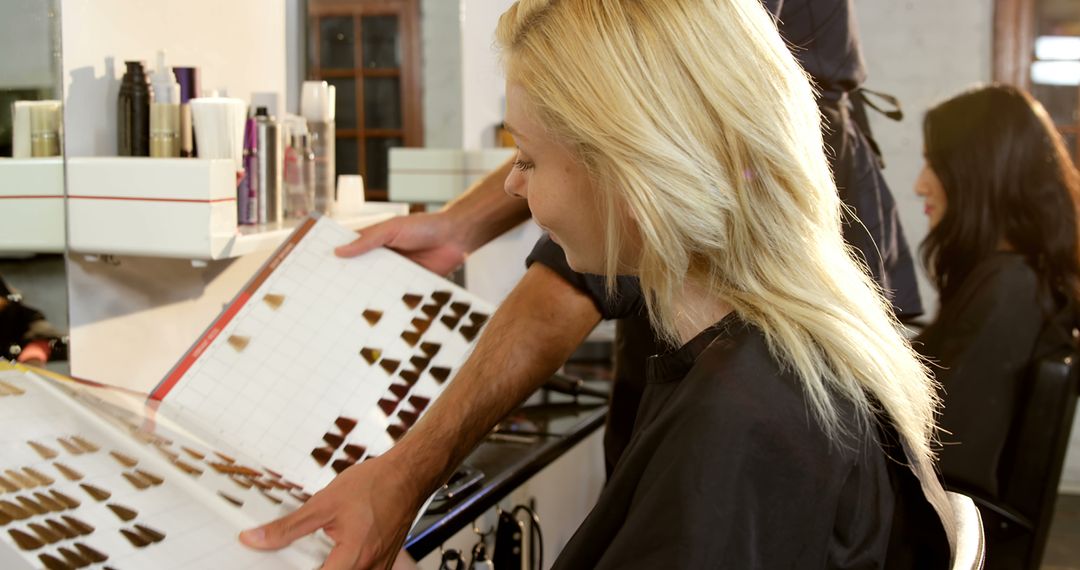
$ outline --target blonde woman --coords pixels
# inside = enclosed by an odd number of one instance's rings
[[[534,217],[563,249],[573,271],[605,275],[611,293],[618,275],[634,276],[653,327],[674,349],[653,359],[634,434],[594,509],[556,561],[555,568],[740,568],[947,567],[950,528],[943,495],[930,467],[935,397],[926,372],[899,333],[887,304],[842,241],[839,203],[822,148],[819,117],[810,85],[757,0],[521,0],[502,16],[497,34],[507,74],[507,121],[520,148],[515,167],[506,181],[507,192],[527,200]],[[273,549],[320,527],[339,543],[326,568],[385,567],[400,547],[410,512],[491,423],[437,406],[391,453],[348,470],[295,514],[243,536],[246,544]],[[496,390],[470,379],[465,367],[439,404],[476,388],[479,398],[494,403]],[[521,366],[482,341],[476,352],[512,369]],[[422,457],[406,472],[403,448]],[[504,327],[497,314],[485,336],[489,339]]]

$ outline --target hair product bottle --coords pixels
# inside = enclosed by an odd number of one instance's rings
[[[165,51],[159,51],[157,55],[157,65],[152,78],[153,101],[150,107],[150,157],[180,157],[180,87],[171,71],[165,64]]]
[[[122,80],[118,101],[118,155],[123,156],[149,156],[150,108],[150,90],[142,61],[125,61],[126,70]]]
[[[283,219],[283,171],[284,153],[282,135],[280,126],[264,107],[259,106],[255,114],[256,132],[257,168],[256,172],[258,223],[263,224],[279,222]]]

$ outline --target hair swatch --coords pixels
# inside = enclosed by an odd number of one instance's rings
[[[447,327],[452,330],[457,326],[461,318],[462,317],[449,315],[445,315],[439,320]]]
[[[311,453],[311,455],[320,466],[325,466],[330,460],[334,453],[333,448],[323,447],[314,449]]]
[[[87,453],[93,453],[99,451],[100,447],[84,438],[76,435],[69,438],[73,441]]]
[[[332,432],[328,432],[323,435],[323,440],[333,448],[336,449],[341,446],[344,442],[344,436]]]
[[[400,366],[400,361],[391,359],[382,359],[379,363],[380,367],[389,374],[392,375]]]
[[[76,568],[82,568],[93,563],[93,562],[65,547],[61,547],[57,549],[67,563]]]
[[[134,526],[141,534],[152,542],[156,543],[164,540],[166,534],[141,524],[135,524]]]
[[[147,480],[135,473],[124,472],[123,477],[133,486],[138,490],[145,490],[153,485]]]
[[[55,500],[68,509],[74,509],[80,507],[80,502],[64,493],[54,489],[49,491]]]
[[[385,398],[379,400],[378,404],[379,408],[383,411],[385,415],[390,416],[392,415],[399,402]]]
[[[286,296],[279,294],[267,294],[263,296],[263,301],[272,309],[276,310],[280,308],[285,301]]]
[[[244,502],[223,492],[219,491],[218,494],[227,501],[237,507],[242,507]]]
[[[58,456],[58,452],[44,445],[34,441],[27,441],[28,444],[38,455],[44,459],[49,460],[53,459]]]
[[[58,559],[47,553],[41,553],[38,557],[47,570],[73,570],[73,567],[66,562]]]
[[[448,368],[442,367],[432,367],[429,372],[440,384],[445,382],[449,377],[452,371]]]
[[[62,504],[58,501],[50,497],[39,492],[36,492],[34,497],[39,505],[49,512],[54,512],[52,513],[61,512],[67,510],[67,507]]]
[[[60,474],[70,481],[77,481],[82,479],[83,475],[77,471],[60,462],[55,462],[54,466]]]
[[[43,486],[48,486],[53,484],[55,480],[45,475],[33,468],[26,467],[22,470],[40,485]]]
[[[94,532],[94,527],[72,516],[66,515],[62,515],[61,517],[65,523],[77,533],[81,535],[87,535]]]
[[[74,546],[82,556],[93,563],[99,563],[108,560],[108,556],[105,554],[93,548],[81,543],[75,542]]]
[[[363,456],[367,449],[363,446],[355,444],[348,444],[344,446],[343,450],[345,454],[355,461],[360,459],[361,456]]]
[[[350,459],[342,458],[334,461],[331,465],[334,471],[339,474],[356,463]]]
[[[106,506],[121,520],[127,522],[135,519],[138,515],[137,511],[121,505],[111,503]]]
[[[389,391],[400,399],[404,399],[409,392],[410,386],[405,384],[393,384],[389,387]]]
[[[83,490],[94,499],[99,502],[107,500],[111,497],[111,493],[98,487],[85,483],[79,485]]]
[[[136,532],[126,529],[120,529],[120,531],[127,540],[136,548],[143,548],[151,544],[151,541],[147,538]]]
[[[228,345],[230,346],[238,352],[244,351],[251,341],[250,337],[237,335],[231,335],[227,340]]]
[[[381,319],[384,314],[380,311],[368,309],[362,312],[363,318],[367,321],[369,325],[373,326],[377,324]]]
[[[45,545],[40,540],[18,529],[9,529],[9,534],[21,550],[31,551],[40,548]]]
[[[382,352],[381,350],[372,348],[365,347],[360,350],[360,355],[370,364],[374,364],[378,361],[381,356]]]
[[[62,540],[63,536],[45,527],[38,523],[30,523],[28,526],[40,540],[47,544],[53,544]]]
[[[68,539],[77,537],[80,534],[60,522],[50,519],[46,519],[45,524],[52,530]]]
[[[356,426],[358,422],[354,419],[340,416],[335,420],[335,425],[340,429],[343,435],[348,435]],[[282,476],[278,475],[276,476],[279,478]]]
[[[66,452],[76,455],[80,455],[86,452],[76,444],[67,440],[66,438],[58,437],[57,440]]]
[[[133,467],[138,464],[138,460],[131,457],[118,451],[110,451],[110,455],[115,459],[124,467],[129,468]]]

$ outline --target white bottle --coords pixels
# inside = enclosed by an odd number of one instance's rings
[[[159,51],[157,55],[157,65],[151,79],[151,86],[153,98],[150,108],[150,157],[179,157],[181,148],[180,139],[180,88],[171,69],[165,65],[165,51]]]

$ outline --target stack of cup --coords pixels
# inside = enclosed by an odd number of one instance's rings
[[[241,99],[221,97],[203,97],[190,100],[195,138],[199,151],[199,157],[213,159],[218,158],[234,160],[238,174],[243,171],[243,147],[244,127],[247,116],[247,104]]]

